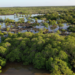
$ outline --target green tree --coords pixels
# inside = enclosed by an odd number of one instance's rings
[[[0,66],[5,66],[6,63],[6,59],[5,59],[1,57],[0,58]]]
[[[64,25],[60,23],[58,25],[59,27],[59,31],[61,26],[62,28]]]
[[[44,68],[46,67],[44,67],[45,63],[45,60],[47,60],[43,57],[42,56],[40,52],[36,54],[33,60],[34,67],[39,69]]]
[[[7,49],[2,46],[0,46],[0,53],[2,56],[6,54]]]

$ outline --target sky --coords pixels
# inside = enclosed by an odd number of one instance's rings
[[[23,7],[24,5],[24,7],[33,6],[75,6],[75,0],[0,0],[0,7],[12,7],[19,6]]]

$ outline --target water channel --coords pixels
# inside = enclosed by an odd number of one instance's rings
[[[40,70],[33,68],[33,65],[25,66],[21,64],[23,63],[7,63],[5,67],[2,68],[2,73],[0,75],[50,75],[50,73],[48,71],[44,70]]]

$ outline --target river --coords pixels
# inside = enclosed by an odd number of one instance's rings
[[[22,63],[7,63],[6,66],[5,65],[2,69],[2,73],[0,75],[50,75],[50,73],[48,71],[44,70],[40,70],[33,68],[33,66],[32,65],[26,66],[22,65]]]

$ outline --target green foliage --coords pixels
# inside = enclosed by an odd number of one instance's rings
[[[14,34],[9,32],[7,38],[6,38],[2,36],[8,33],[5,33],[0,32],[0,34],[2,41],[0,44],[0,66],[4,66],[5,66],[6,62],[6,60],[12,62],[23,62],[23,65],[33,64],[35,68],[40,69],[46,69],[51,72],[51,75],[75,75],[72,70],[74,68],[75,70],[75,33],[72,33],[68,36],[63,36],[59,35],[60,33],[59,29],[56,33],[50,33],[44,34],[42,33],[47,32],[48,25],[49,27],[51,24],[51,28],[54,29],[57,27],[58,24],[60,30],[60,27],[63,27],[63,25],[62,23],[68,22],[70,24],[75,24],[75,7],[31,7],[27,8],[23,7],[24,8],[13,8],[10,10],[11,8],[0,8],[0,14],[6,15],[7,14],[12,14],[16,13],[17,14],[13,16],[16,17],[26,17],[27,21],[28,19],[27,23],[33,27],[33,26],[40,25],[40,23],[37,23],[38,18],[39,19],[43,20],[42,24],[46,29],[41,29],[40,28],[39,33],[34,33],[36,34],[29,32],[21,33],[19,32],[18,34],[14,33]],[[8,18],[6,19],[5,17],[5,20],[1,19],[0,18],[0,22],[5,22],[6,24],[6,25],[7,32],[11,29],[7,27],[10,23],[15,24],[16,28],[20,24],[26,25],[22,23],[26,22],[25,21],[24,18],[19,18],[19,21],[17,22]],[[33,17],[34,20],[35,18],[35,23],[33,23],[32,25],[31,20],[32,22],[31,17],[32,19],[31,14],[34,13],[41,13],[45,15],[41,15]],[[74,32],[75,32],[75,26],[73,25],[71,25],[68,29],[69,31]],[[60,31],[65,32],[65,30],[63,29]],[[0,28],[1,30],[1,26],[0,24]],[[21,13],[23,14],[20,14]],[[11,27],[12,29],[12,26]],[[0,68],[1,70],[1,67]]]
[[[64,23],[67,21],[63,19],[59,19],[61,20],[57,20],[58,25],[59,24]]]
[[[0,17],[0,22],[4,22],[5,21],[1,18]]]
[[[8,33],[5,32],[2,34],[6,35]]]
[[[59,34],[61,33],[58,29],[56,33]]]
[[[18,7],[15,7],[16,8],[12,7],[12,8],[0,8],[0,15],[9,15],[10,14],[11,15],[11,14],[15,14],[15,12],[17,17],[18,17],[18,14],[20,14],[21,13],[27,15],[29,13],[30,14],[34,13],[35,14],[37,13],[37,14],[46,14],[46,13],[53,13],[53,14],[50,15],[51,19],[56,19],[58,16],[60,16],[60,15],[57,15],[58,13],[57,12],[61,13],[61,12],[63,13],[63,12],[70,13],[68,11],[69,10],[71,14],[73,15],[73,17],[75,17],[75,15],[73,13],[71,13],[72,12],[72,10],[75,11],[73,10],[75,8],[74,6],[68,6],[67,8],[66,6],[60,7],[59,6],[58,7],[52,7],[50,6],[50,7],[19,7],[19,8]],[[20,15],[21,17],[22,15]],[[54,13],[53,12],[54,12]],[[55,12],[56,12],[56,13]],[[53,17],[53,18],[52,17]]]
[[[45,65],[45,61],[46,59],[42,56],[40,52],[38,52],[35,56],[33,60],[34,67],[39,69],[44,68],[46,67],[44,67]]]
[[[47,14],[45,15],[48,20],[51,19],[52,20],[56,20],[59,16],[57,12],[55,13]]]
[[[0,70],[2,68],[0,65]]]
[[[2,71],[3,70],[0,70],[0,74]]]
[[[60,31],[64,32],[67,30],[63,29]]]
[[[65,61],[68,61],[68,54],[65,54],[67,53],[61,50],[59,53],[58,57],[60,58],[58,59],[61,59]]]
[[[19,23],[24,23],[24,18],[19,18],[19,22],[18,20]]]
[[[75,26],[73,27],[74,26],[70,26],[69,28],[68,26],[68,30],[72,32],[75,32]]]
[[[30,24],[30,21],[27,21],[28,24]]]
[[[15,22],[15,21],[8,18],[6,20],[5,18],[5,23],[11,23]]]
[[[58,24],[59,28],[64,26],[64,25],[60,23]]]
[[[0,60],[1,66],[4,66],[6,62],[6,60],[10,61],[11,62],[23,62],[23,65],[27,65],[32,63],[33,64],[35,68],[40,69],[46,69],[51,72],[51,75],[74,75],[73,71],[72,73],[72,68],[75,68],[75,59],[74,61],[75,57],[75,35],[73,32],[71,35],[67,36],[63,37],[65,36],[61,36],[55,33],[51,33],[43,34],[44,33],[40,31],[40,32],[35,34],[30,32],[20,33],[16,34],[10,33],[8,33],[8,37],[6,38],[4,38],[4,40],[0,45],[0,57],[1,55]]]
[[[9,57],[9,61],[14,62],[15,60],[19,62],[20,60],[21,62],[20,57],[21,59],[21,53],[19,49],[17,48],[13,50],[6,56],[7,60]]]
[[[11,29],[8,27],[7,30],[7,32]]]
[[[52,25],[56,25],[56,21],[54,20],[49,20],[49,24]]]
[[[73,75],[73,73],[69,68],[68,66],[67,68],[67,63],[57,58],[52,59],[54,58],[48,58],[50,59],[46,62],[47,66],[47,69],[50,69],[52,73],[52,75],[55,74],[53,75],[57,74],[56,75],[59,73],[59,75],[63,74],[64,75]],[[49,68],[49,66],[50,66],[50,67]]]
[[[2,58],[1,56],[0,58],[0,64],[1,66],[5,66],[6,62],[6,59]]]
[[[1,45],[6,48],[12,45],[8,42],[4,43]]]
[[[75,69],[75,58],[74,60],[73,58],[71,63]]]
[[[1,26],[0,24],[0,28],[1,30]]]
[[[0,36],[3,36],[4,35],[1,31],[0,34]]]
[[[45,23],[42,24],[47,28],[48,28],[48,23],[45,22]]]
[[[1,55],[5,55],[7,50],[7,49],[2,46],[0,46],[0,53]]]
[[[35,19],[36,24],[38,19],[36,18],[35,18]]]
[[[39,23],[33,23],[32,26],[37,26],[38,25],[39,27]]]

